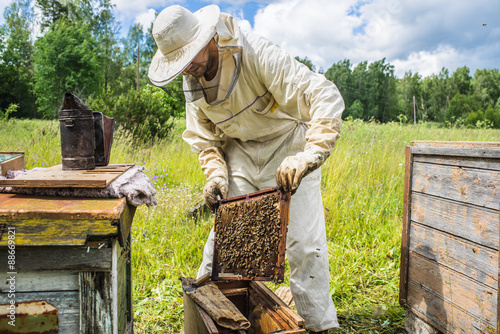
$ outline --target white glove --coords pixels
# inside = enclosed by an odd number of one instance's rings
[[[300,152],[293,156],[286,157],[278,168],[276,174],[276,183],[281,192],[292,192],[293,195],[299,186],[302,179],[304,177],[322,165],[327,157],[327,153],[318,153]]]
[[[227,197],[228,189],[228,183],[226,179],[222,177],[214,177],[208,181],[205,185],[203,189],[203,194],[205,202],[213,213],[218,207],[218,198],[222,199]]]

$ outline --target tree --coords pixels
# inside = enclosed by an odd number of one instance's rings
[[[385,63],[385,57],[383,59],[370,64],[368,68],[368,100],[366,104],[369,114],[381,122],[385,122],[395,120],[397,115],[396,79],[394,75],[394,66],[387,63]]]
[[[314,72],[316,71],[316,67],[315,66],[312,62],[307,56],[304,58],[303,59],[297,56],[294,58],[301,63],[307,66],[310,70]]]
[[[405,73],[404,77],[400,81],[398,87],[400,98],[403,102],[403,110],[400,110],[406,118],[411,120],[415,118],[415,112],[414,108],[418,108],[414,103],[417,104],[423,99],[422,95],[421,82],[421,76],[417,73],[414,74],[410,71]],[[423,115],[423,108],[422,103],[419,109],[420,113],[421,120]]]
[[[462,66],[464,67],[458,68],[456,70],[451,77],[452,85],[453,89],[454,89],[456,94],[468,95],[471,91],[471,79],[472,79],[469,74],[470,70],[467,66]]]
[[[457,94],[450,102],[450,106],[447,111],[445,115],[445,120],[449,123],[454,124],[458,121],[462,120],[466,120],[470,113],[477,112],[481,111],[481,103],[480,99],[478,95],[469,95]]]
[[[350,60],[345,59],[334,64],[326,71],[325,76],[328,80],[332,81],[337,87],[342,95],[343,98],[346,105],[349,106],[353,104],[357,97],[356,94],[353,94],[354,89],[352,81],[353,79]],[[361,114],[358,118],[362,118]]]
[[[36,7],[38,7],[41,12],[40,19],[40,25],[42,32],[46,30],[53,24],[57,22],[58,20],[63,18],[70,21],[69,15],[70,11],[69,5],[70,7],[73,3],[69,1],[49,0],[36,0],[35,3]]]
[[[472,80],[472,84],[473,92],[479,95],[480,97],[483,110],[486,110],[490,106],[494,106],[496,102],[500,97],[500,74],[498,69],[477,69]]]
[[[100,63],[99,50],[95,39],[91,34],[89,27],[82,23],[72,24],[62,19],[52,25],[47,33],[36,41],[35,46],[35,91],[37,95],[37,103],[42,114],[46,117],[56,117],[64,92],[71,92],[83,99],[99,91],[100,85],[103,80]]]
[[[449,71],[443,67],[438,75],[432,75],[423,79],[421,84],[423,98],[426,104],[427,114],[429,120],[434,121],[443,122],[445,113],[449,105],[449,100],[452,96],[453,92],[451,85],[451,80],[449,76]]]
[[[11,104],[17,104],[19,107],[18,117],[30,117],[34,115],[34,99],[32,87],[33,83],[33,65],[32,61],[33,53],[33,44],[31,36],[32,27],[34,20],[34,15],[29,0],[14,0],[4,11],[5,25],[2,30],[6,38],[1,57],[1,77],[6,76],[2,81],[3,85],[0,100],[0,108],[5,108]]]

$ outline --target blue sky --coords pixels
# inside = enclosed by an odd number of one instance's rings
[[[439,73],[444,66],[452,73],[457,67],[468,66],[473,74],[476,69],[500,68],[500,1],[496,0],[361,0],[263,0],[255,1],[235,0],[231,1],[119,0],[111,0],[116,5],[115,15],[122,24],[122,34],[126,35],[130,24],[138,23],[149,26],[154,18],[154,12],[173,4],[178,4],[195,11],[209,4],[218,4],[222,10],[235,16],[243,31],[253,31],[275,42],[294,56],[307,57],[319,68],[327,69],[333,64],[348,58],[354,66],[362,61],[374,62],[383,58],[395,67],[396,76],[401,77],[408,71],[417,72],[423,76]],[[1,12],[11,0],[0,0]]]

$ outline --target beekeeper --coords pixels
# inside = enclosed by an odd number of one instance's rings
[[[213,210],[218,206],[217,197],[231,197],[277,186],[283,191],[292,191],[291,207],[287,238],[287,253],[290,269],[290,287],[298,312],[311,332],[321,332],[338,326],[336,310],[329,292],[329,269],[324,216],[320,188],[321,178],[320,167],[330,155],[339,136],[344,102],[336,86],[322,75],[311,71],[273,43],[253,33],[243,34],[232,16],[221,12],[216,5],[207,6],[194,13],[176,5],[164,9],[155,20],[152,32],[159,49],[151,62],[148,75],[154,85],[162,87],[182,73],[186,104],[186,127],[183,138],[199,156],[201,168],[207,179],[203,192],[206,203]],[[204,249],[204,258],[197,276],[211,272],[214,234],[212,229]]]

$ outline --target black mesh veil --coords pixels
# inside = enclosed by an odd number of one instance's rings
[[[183,74],[183,90],[187,102],[193,102],[203,98],[205,98],[209,104],[214,105],[224,101],[231,93],[236,83],[240,73],[242,56],[242,47],[226,46],[222,47],[217,44],[219,55],[219,65],[218,72],[220,77],[216,85],[212,84],[208,84],[201,80],[191,75],[187,74]],[[216,96],[212,99],[207,98],[210,96]]]

